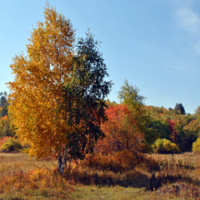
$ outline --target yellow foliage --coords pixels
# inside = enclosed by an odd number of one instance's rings
[[[152,148],[154,152],[155,153],[179,153],[180,151],[176,144],[166,139],[157,139],[153,145],[152,144]]]
[[[14,138],[9,137],[3,145],[1,145],[1,149],[3,152],[18,151],[21,149],[22,149],[22,147],[19,141]]]
[[[74,31],[69,20],[65,20],[64,16],[57,14],[55,9],[47,7],[44,12],[45,18],[45,23],[38,22],[38,27],[31,32],[30,44],[27,45],[27,58],[23,55],[16,56],[13,60],[13,64],[10,65],[12,72],[15,76],[15,81],[7,83],[12,92],[8,100],[9,104],[8,110],[11,116],[13,125],[17,128],[16,134],[23,143],[27,143],[31,146],[27,151],[31,157],[35,156],[39,158],[45,157],[51,154],[53,150],[60,153],[63,143],[66,143],[66,138],[65,133],[73,131],[74,127],[69,127],[64,123],[65,115],[64,110],[59,110],[59,105],[63,104],[62,86],[71,66],[70,61],[73,53],[72,48],[74,40]]]
[[[164,140],[163,144],[163,148],[168,152],[170,152],[172,145],[170,141],[168,140]]]
[[[192,144],[192,151],[195,152],[200,152],[200,138],[196,138],[198,139]]]

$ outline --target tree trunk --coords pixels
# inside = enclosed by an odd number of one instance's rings
[[[67,149],[65,148],[63,156],[62,156],[60,152],[60,155],[58,157],[58,170],[62,175],[66,166],[67,158]]]

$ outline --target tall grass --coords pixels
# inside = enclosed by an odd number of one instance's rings
[[[135,162],[133,169],[115,170],[120,168],[114,170],[110,167],[109,160],[102,162],[106,159],[103,156],[100,161],[88,154],[85,160],[81,161],[76,164],[72,164],[65,169],[62,177],[57,171],[57,160],[45,160],[37,161],[33,158],[28,161],[28,156],[23,153],[0,153],[0,199],[13,199],[17,197],[19,199],[101,199],[174,199],[200,199],[200,154],[190,153],[175,155],[154,154],[142,156],[140,162]],[[151,167],[156,165],[158,168]]]

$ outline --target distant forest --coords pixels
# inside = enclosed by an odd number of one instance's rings
[[[175,107],[167,109],[163,107],[148,106],[144,106],[147,116],[149,116],[147,125],[148,129],[152,131],[155,138],[166,139],[177,144],[181,152],[192,151],[192,143],[196,141],[199,136],[200,130],[200,106],[196,109],[194,114],[190,114],[185,112],[184,106],[180,103],[176,103]],[[0,138],[7,136],[15,137],[15,128],[11,124],[10,118],[8,112],[8,96],[7,92],[1,92],[0,95]],[[111,102],[108,98],[105,102],[108,107],[113,106],[111,107],[122,105],[115,102]]]

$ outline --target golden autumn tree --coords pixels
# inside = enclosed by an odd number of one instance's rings
[[[27,56],[22,55],[17,55],[13,58],[13,62],[10,66],[15,77],[13,82],[7,83],[11,91],[9,98],[9,112],[12,118],[12,122],[16,129],[16,133],[21,141],[30,145],[28,152],[31,157],[42,158],[51,155],[53,150],[60,156],[62,151],[63,146],[67,141],[65,134],[67,132],[73,131],[74,127],[66,125],[64,118],[64,111],[61,111],[59,107],[63,102],[63,84],[65,79],[68,75],[71,68],[71,59],[73,55],[73,47],[75,38],[75,34],[70,20],[66,20],[64,16],[57,13],[55,8],[51,8],[47,6],[44,12],[45,22],[38,22],[37,28],[34,28],[31,34],[30,42],[27,46]]]
[[[57,14],[55,9],[47,7],[44,12],[45,18],[45,23],[38,22],[38,28],[34,29],[29,40],[31,42],[27,46],[27,56],[21,55],[15,57],[11,66],[12,70],[15,75],[15,80],[8,83],[11,93],[9,99],[9,113],[12,119],[12,122],[16,129],[16,134],[23,143],[31,145],[27,151],[31,157],[42,158],[49,156],[53,152],[57,154],[58,160],[58,169],[62,174],[66,164],[66,160],[68,155],[74,158],[83,158],[85,153],[93,149],[92,147],[103,133],[100,129],[100,119],[106,120],[104,113],[105,102],[103,100],[108,93],[111,86],[110,82],[103,81],[104,76],[108,75],[106,71],[107,68],[101,55],[97,49],[98,42],[95,42],[92,35],[88,33],[86,39],[79,39],[78,44],[74,45],[75,38],[72,26],[69,20],[65,20],[64,16]]]

